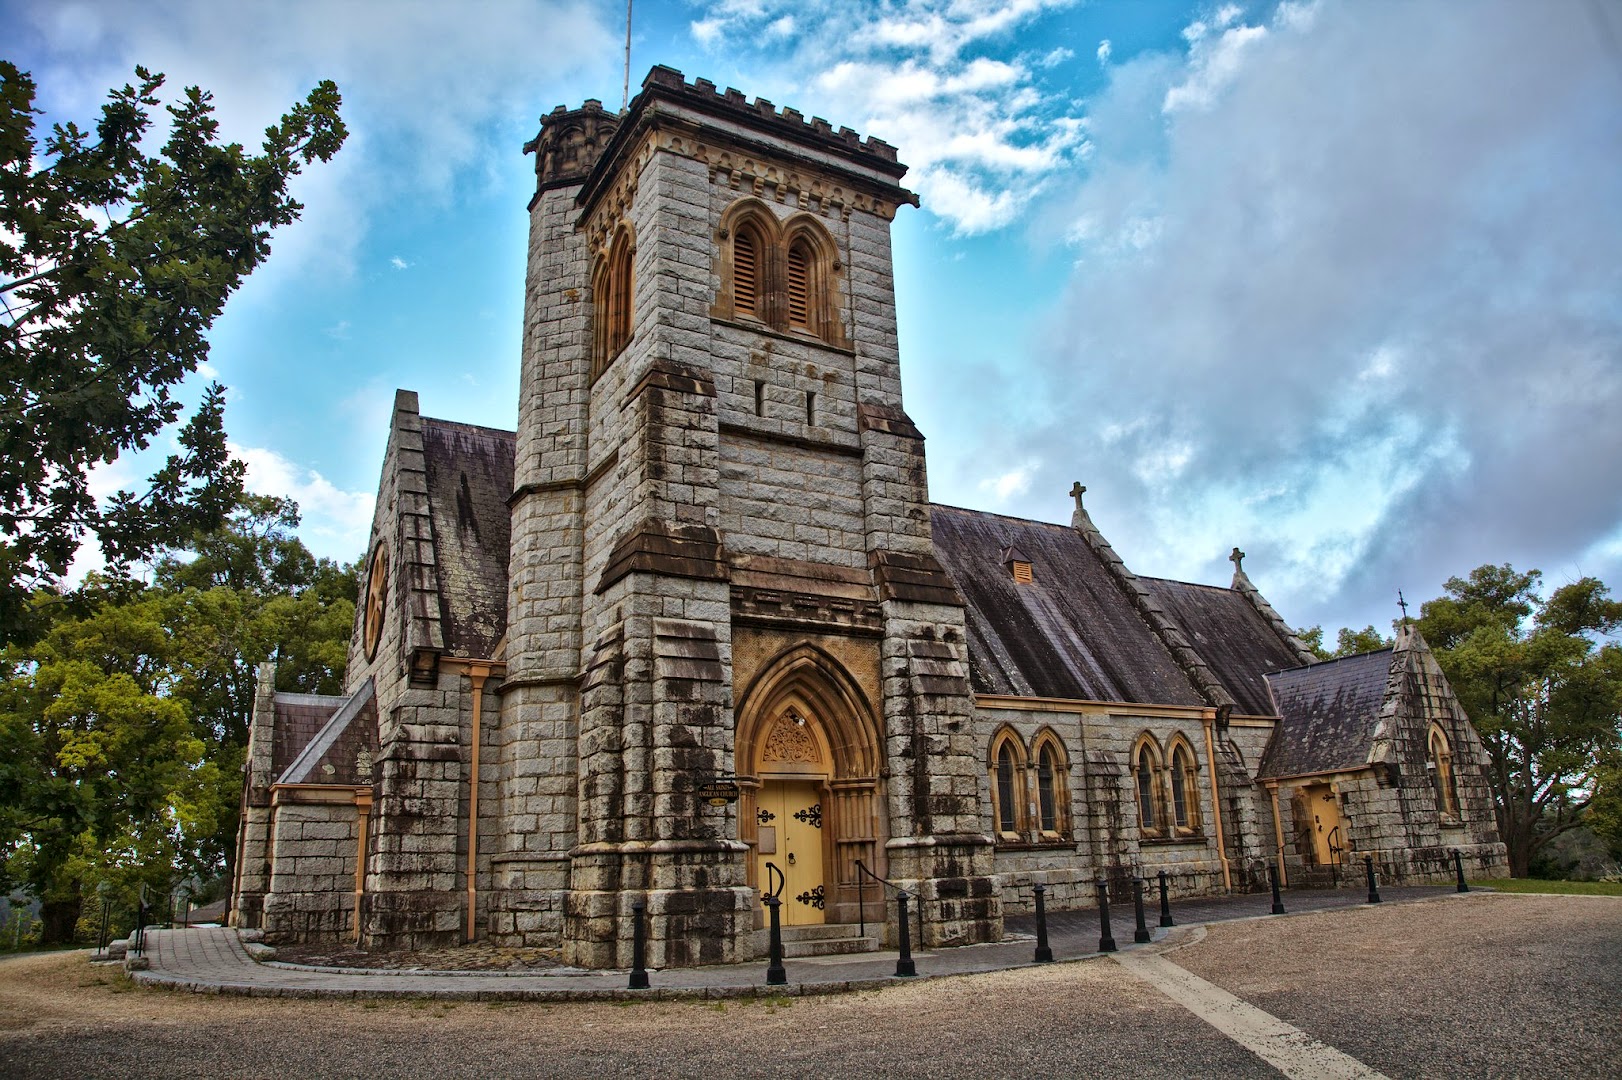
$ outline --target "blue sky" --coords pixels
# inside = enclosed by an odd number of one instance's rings
[[[939,501],[1052,521],[1068,521],[1070,483],[1082,480],[1093,517],[1136,572],[1226,584],[1230,548],[1290,622],[1388,627],[1399,587],[1415,602],[1484,561],[1542,568],[1553,584],[1587,574],[1622,583],[1622,8],[1601,0],[1223,4],[1046,0],[639,2],[633,22],[632,87],[658,62],[895,143],[924,206],[899,215],[894,234],[907,408],[928,437],[932,496]],[[214,92],[227,136],[249,143],[320,77],[338,81],[352,138],[336,160],[300,179],[304,218],[275,236],[273,257],[233,299],[212,333],[211,375],[229,386],[229,427],[254,487],[300,500],[306,541],[319,553],[350,560],[363,549],[394,387],[417,389],[428,414],[503,427],[514,423],[531,161],[519,149],[553,105],[621,101],[625,5],[611,2],[356,2],[149,0],[145,3],[4,1],[5,54],[36,75],[48,120],[87,119],[138,62]],[[135,460],[97,478],[106,491],[141,474]]]

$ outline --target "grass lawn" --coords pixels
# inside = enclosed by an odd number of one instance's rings
[[[1494,879],[1469,882],[1470,884],[1491,888],[1502,892],[1583,895],[1622,896],[1622,882],[1569,881],[1533,879]]]

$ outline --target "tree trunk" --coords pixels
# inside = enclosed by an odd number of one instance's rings
[[[44,901],[41,906],[42,927],[40,945],[60,945],[73,943],[83,901],[77,896],[71,898]]]

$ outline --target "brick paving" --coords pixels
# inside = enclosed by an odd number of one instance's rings
[[[650,972],[651,989],[630,991],[626,972],[561,968],[543,972],[413,972],[396,970],[324,969],[253,960],[235,930],[213,927],[148,931],[147,955],[150,968],[132,973],[137,983],[208,993],[252,996],[360,998],[427,997],[469,1000],[620,1000],[695,996],[710,998],[824,994],[875,988],[909,980],[895,977],[896,951],[786,960],[787,986],[768,986],[765,960],[744,964]],[[1033,964],[1034,916],[1008,917],[1008,939],[1001,943],[913,953],[919,979],[1011,969]],[[1100,923],[1096,909],[1048,913],[1049,942],[1057,961],[1097,956]],[[1171,909],[1178,926],[1270,916],[1271,896],[1264,893],[1176,902]],[[1360,906],[1367,896],[1360,890],[1285,891],[1282,899],[1288,913]],[[1133,949],[1135,917],[1130,904],[1112,907],[1112,933],[1120,950]],[[1397,903],[1450,895],[1453,889],[1443,887],[1389,887],[1381,890],[1384,902]],[[1146,920],[1156,941],[1170,932],[1158,927],[1158,903],[1149,903]]]

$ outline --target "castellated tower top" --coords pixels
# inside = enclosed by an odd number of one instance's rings
[[[617,160],[634,151],[637,132],[654,123],[684,120],[696,134],[701,124],[706,139],[722,138],[733,150],[788,153],[842,173],[865,175],[893,201],[917,205],[917,197],[897,184],[907,171],[893,146],[875,137],[864,137],[849,127],[834,128],[829,122],[758,97],[751,101],[736,89],[719,90],[711,80],[699,78],[688,84],[679,70],[657,64],[644,79],[641,91],[622,113],[608,112],[595,98],[572,110],[560,105],[542,118],[540,131],[523,149],[535,153],[538,191],[576,184],[584,185],[578,201],[584,207],[617,171]]]

